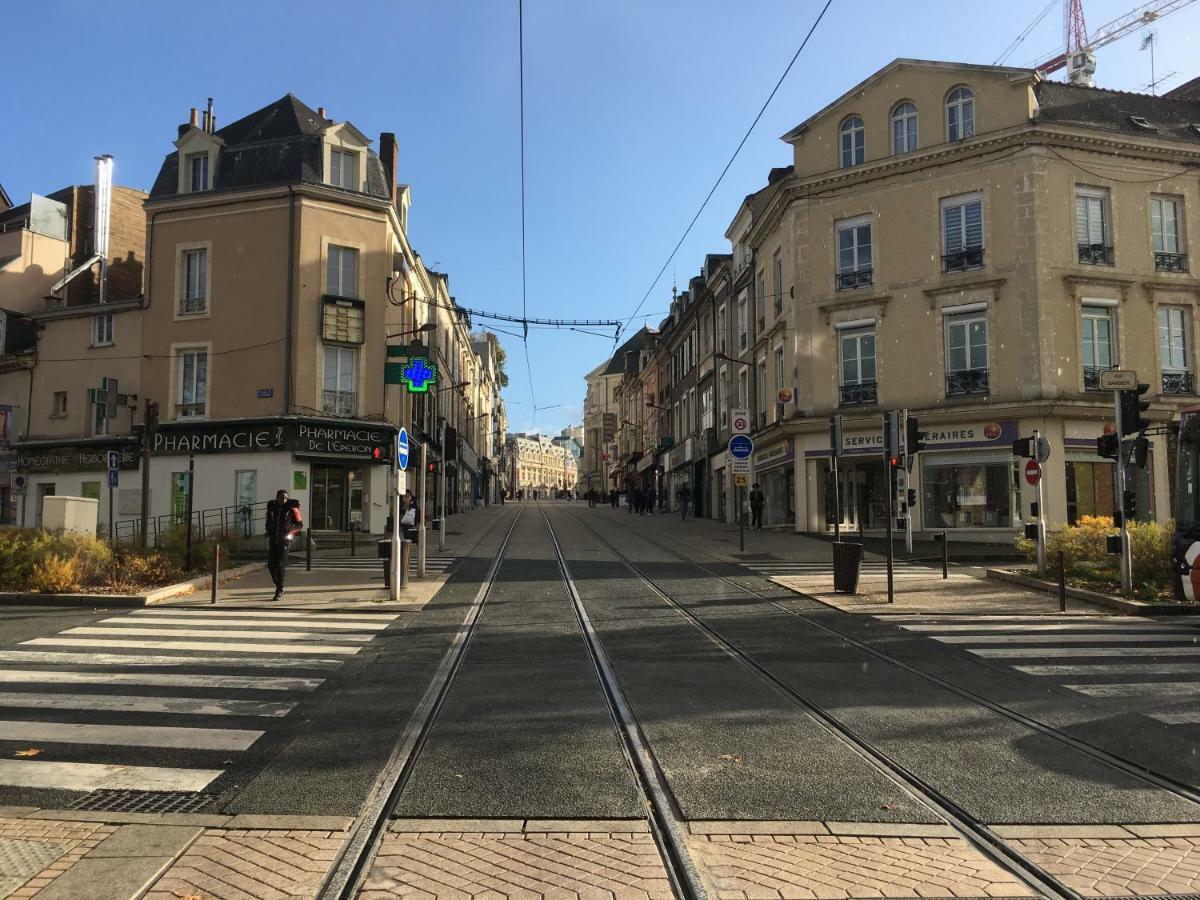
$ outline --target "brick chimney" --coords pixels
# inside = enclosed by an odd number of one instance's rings
[[[395,133],[381,132],[379,140],[379,156],[382,164],[392,206],[396,206],[398,198],[397,182],[398,148]]]

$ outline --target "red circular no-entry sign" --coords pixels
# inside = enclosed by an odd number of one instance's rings
[[[1040,481],[1042,474],[1042,469],[1038,462],[1034,459],[1029,459],[1025,466],[1024,472],[1026,481],[1032,486],[1036,486]]]

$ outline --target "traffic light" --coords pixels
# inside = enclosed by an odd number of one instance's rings
[[[1138,383],[1136,390],[1120,390],[1120,406],[1121,432],[1122,436],[1138,433],[1150,426],[1150,422],[1142,418],[1141,414],[1147,410],[1150,405],[1149,401],[1139,400],[1140,396],[1148,391],[1150,386],[1144,383]]]
[[[906,433],[905,450],[907,455],[911,457],[925,449],[924,439],[928,436],[927,432],[919,430],[919,423],[917,417],[909,415],[906,420]]]
[[[1115,460],[1118,459],[1120,451],[1120,442],[1117,434],[1106,434],[1096,438],[1096,451],[1098,456]]]
[[[1034,439],[1031,437],[1022,437],[1013,441],[1012,446],[1012,454],[1017,457],[1026,458],[1035,458],[1035,452]]]
[[[911,509],[915,508],[917,500],[917,493],[914,488],[907,489],[906,502],[908,508]]]
[[[891,468],[899,468],[901,460],[901,453],[899,443],[899,414],[896,410],[884,413],[884,456]]]
[[[159,402],[151,400],[146,400],[145,407],[145,420],[146,424],[152,427],[158,424],[159,414]]]
[[[438,473],[438,464],[434,461],[428,461],[426,465],[426,473],[432,475]]]
[[[834,457],[838,457],[842,456],[843,441],[842,418],[841,414],[834,414],[830,419],[831,452]]]
[[[1147,465],[1150,442],[1148,438],[1141,436],[1134,440],[1132,458],[1135,464],[1141,469],[1145,469]]]

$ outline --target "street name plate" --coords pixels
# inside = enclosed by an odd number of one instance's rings
[[[1107,370],[1100,373],[1100,389],[1105,390],[1136,390],[1138,385],[1137,372],[1130,370]]]

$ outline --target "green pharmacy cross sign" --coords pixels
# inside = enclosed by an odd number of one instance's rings
[[[385,382],[391,384],[405,384],[411,393],[428,393],[431,385],[438,384],[438,373],[437,366],[431,363],[427,357],[421,356],[412,357],[407,363],[387,363],[385,367]]]

